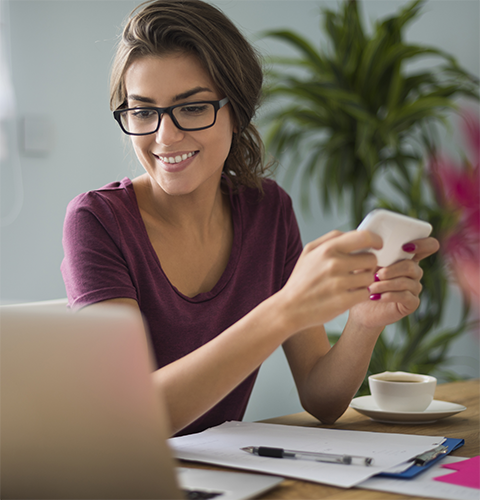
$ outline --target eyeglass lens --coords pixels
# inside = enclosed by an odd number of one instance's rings
[[[194,103],[173,108],[171,112],[177,125],[184,129],[198,129],[208,127],[214,124],[215,120],[215,108],[213,104],[209,103]],[[155,109],[149,108],[138,108],[127,110],[121,113],[122,125],[127,132],[135,134],[146,134],[155,132],[161,119],[159,112]]]

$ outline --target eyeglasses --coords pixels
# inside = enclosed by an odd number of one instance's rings
[[[206,129],[211,127],[215,124],[218,110],[230,101],[227,97],[218,101],[203,101],[181,104],[163,108],[153,107],[140,107],[124,109],[118,109],[112,113],[125,134],[137,136],[152,134],[157,132],[163,115],[168,114],[177,128],[184,131],[194,131]]]

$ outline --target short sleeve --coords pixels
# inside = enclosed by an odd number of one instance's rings
[[[65,284],[70,307],[77,308],[93,303],[114,298],[131,298],[136,300],[137,296],[122,249],[121,233],[119,229],[118,215],[111,210],[107,202],[91,192],[75,198],[68,206],[65,219],[63,236],[64,258],[61,265],[61,270]]]
[[[287,249],[285,261],[284,273],[282,281],[282,287],[287,282],[302,252],[303,248],[300,232],[290,196],[285,192],[283,192],[283,200],[284,216],[287,238]]]

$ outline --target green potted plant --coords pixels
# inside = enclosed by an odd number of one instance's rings
[[[430,221],[438,238],[449,231],[456,222],[456,215],[435,197],[427,167],[427,158],[436,154],[438,144],[437,127],[446,123],[449,110],[456,109],[456,98],[460,96],[478,100],[478,81],[461,68],[453,57],[435,48],[409,44],[404,41],[404,29],[418,14],[425,0],[415,0],[398,13],[376,23],[372,33],[367,33],[358,11],[356,0],[345,0],[339,11],[323,10],[324,28],[329,43],[326,49],[317,49],[307,39],[291,31],[270,31],[267,35],[288,44],[300,54],[296,58],[273,57],[266,95],[268,101],[275,101],[275,108],[266,117],[269,127],[266,139],[267,147],[280,161],[290,157],[295,159],[287,168],[287,177],[301,176],[304,206],[308,206],[311,183],[317,185],[322,206],[327,210],[337,203],[348,201],[351,227],[356,227],[370,209],[378,206]],[[372,358],[369,371],[400,370],[434,374],[449,381],[456,376],[448,370],[448,351],[452,341],[471,327],[468,296],[464,297],[462,314],[456,326],[446,329],[441,327],[448,287],[448,273],[443,255],[439,253],[423,261],[425,274],[421,308],[399,323],[393,335],[381,336]],[[406,64],[420,58],[434,59],[437,64],[415,71],[407,71]],[[338,334],[329,331],[333,342]]]

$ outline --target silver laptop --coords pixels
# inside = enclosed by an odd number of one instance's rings
[[[52,308],[44,309],[34,306],[0,307],[1,362],[1,499],[178,499],[191,497],[237,500],[254,497],[279,484],[283,479],[271,476],[178,467],[168,445],[169,427],[164,407],[151,382],[152,359],[141,321],[129,311],[122,308],[110,307],[77,313]]]

